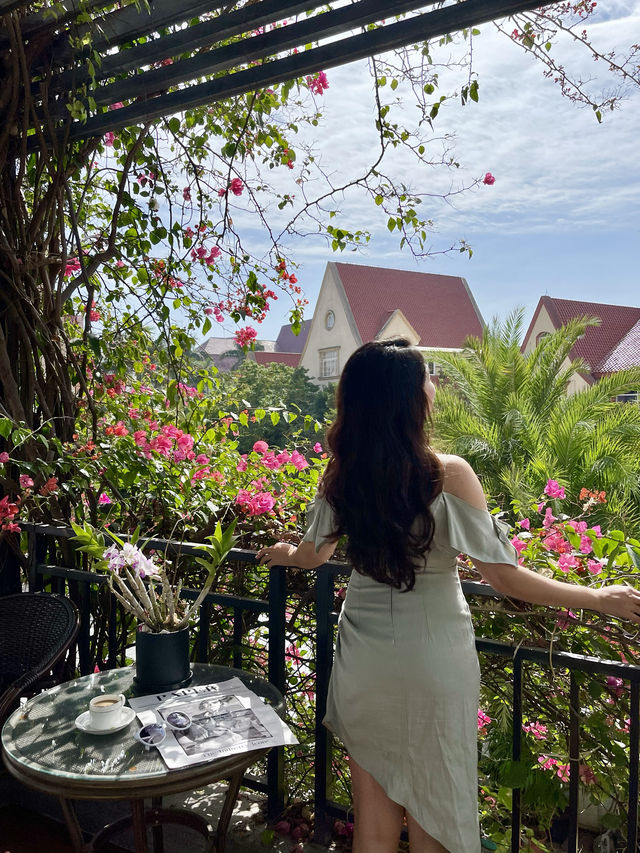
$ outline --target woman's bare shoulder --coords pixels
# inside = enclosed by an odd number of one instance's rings
[[[487,504],[483,490],[478,478],[470,464],[463,457],[447,454],[437,454],[444,467],[444,482],[443,491],[450,493],[474,506],[479,509],[487,509]]]

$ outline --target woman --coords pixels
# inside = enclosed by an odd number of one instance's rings
[[[484,493],[471,467],[461,457],[438,455],[430,448],[425,426],[435,394],[421,355],[403,339],[366,343],[346,363],[337,391],[337,418],[327,435],[331,456],[314,505],[312,521],[299,546],[281,542],[258,551],[258,560],[266,565],[289,565],[312,569],[329,560],[341,535],[347,535],[347,555],[354,568],[343,607],[324,723],[343,740],[349,753],[355,818],[353,853],[395,853],[405,817],[412,853],[480,853],[477,807],[477,714],[480,676],[469,609],[459,583],[455,557],[461,552],[467,554],[493,589],[521,600],[558,607],[593,609],[640,623],[640,593],[622,585],[593,589],[547,579],[519,565],[505,526],[488,513]]]

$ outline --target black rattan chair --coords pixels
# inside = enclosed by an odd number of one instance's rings
[[[43,593],[21,593],[0,598],[0,728],[18,703],[21,696],[29,696],[60,681],[67,651],[76,638],[79,628],[79,613],[74,604],[62,595]]]

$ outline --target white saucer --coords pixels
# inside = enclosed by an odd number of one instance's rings
[[[98,729],[92,726],[90,722],[90,711],[86,711],[80,714],[75,720],[75,726],[84,733],[100,735],[105,735],[117,732],[125,728],[132,722],[136,715],[135,711],[126,705],[122,710],[119,722],[107,729]]]

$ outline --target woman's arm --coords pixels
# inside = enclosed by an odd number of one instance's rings
[[[472,560],[483,577],[496,591],[508,596],[532,603],[556,607],[596,610],[620,618],[640,623],[640,592],[626,585],[613,584],[598,588],[591,588],[572,583],[553,580],[521,566],[516,567],[506,564],[490,564]],[[447,456],[446,461],[444,489],[480,510],[487,509],[486,501],[480,482],[469,464],[459,457]]]
[[[536,604],[558,607],[599,611],[620,618],[640,623],[640,592],[626,585],[610,585],[598,588],[591,588],[567,582],[553,580],[521,566],[516,567],[498,564],[486,564],[474,559],[474,563],[486,581],[498,592],[511,597]]]
[[[277,566],[295,566],[305,569],[314,569],[322,565],[330,559],[335,550],[337,543],[327,543],[323,545],[316,551],[315,544],[309,541],[303,541],[297,546],[289,543],[279,542],[261,549],[256,555],[257,562],[268,567]]]

